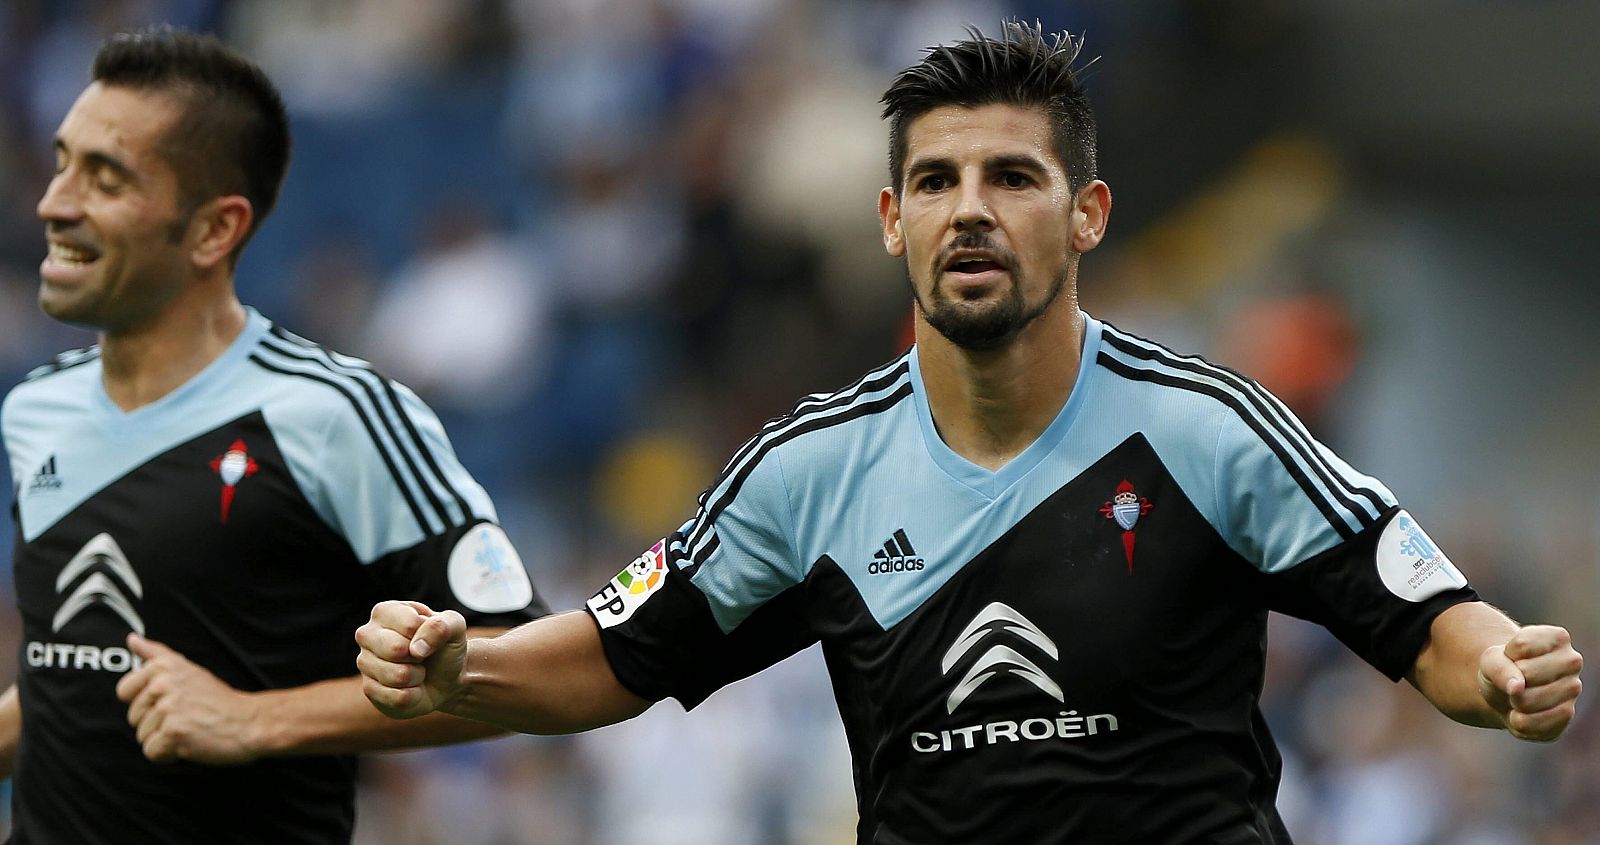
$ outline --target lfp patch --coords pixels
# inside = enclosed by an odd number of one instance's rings
[[[666,554],[666,541],[662,539],[626,567],[592,597],[588,600],[587,605],[603,629],[626,622],[648,598],[665,583],[668,569]]]
[[[1397,596],[1407,601],[1418,602],[1447,591],[1467,586],[1466,578],[1450,561],[1407,512],[1402,509],[1384,530],[1378,544],[1376,563],[1379,574],[1386,587]]]

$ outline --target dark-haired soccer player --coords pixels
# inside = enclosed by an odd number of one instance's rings
[[[413,394],[352,360],[288,333],[237,301],[232,272],[243,247],[273,205],[288,163],[291,139],[281,98],[260,70],[210,37],[159,30],[112,36],[95,59],[92,84],[79,97],[55,134],[56,173],[38,207],[48,238],[39,302],[50,317],[98,330],[99,346],[63,355],[9,393],[0,418],[17,488],[15,578],[24,629],[19,684],[0,698],[0,766],[15,776],[13,841],[55,843],[347,842],[353,825],[354,752],[464,740],[495,732],[481,723],[444,716],[411,726],[383,718],[361,695],[348,634],[379,597],[401,595],[462,611],[476,626],[505,627],[545,612],[485,493],[458,463],[436,419]]]
[[[1518,625],[1487,605],[1384,486],[1335,457],[1254,381],[1100,323],[1077,308],[1078,260],[1104,237],[1112,197],[1096,175],[1094,118],[1072,67],[1080,42],[1012,23],[1003,35],[935,48],[886,92],[892,182],[878,202],[887,251],[906,260],[916,307],[916,347],[839,393],[808,397],[740,448],[686,525],[641,556],[588,602],[588,614],[553,616],[496,639],[467,641],[459,615],[386,601],[357,633],[368,697],[398,718],[443,711],[529,732],[568,731],[626,718],[669,695],[692,707],[715,690],[821,640],[853,753],[862,843],[1288,843],[1274,804],[1280,763],[1258,708],[1269,609],[1318,620],[1391,679],[1407,678],[1450,717],[1541,741],[1556,738],[1572,718],[1581,660],[1561,627]]]

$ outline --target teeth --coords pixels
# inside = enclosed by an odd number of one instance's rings
[[[94,256],[90,253],[60,243],[51,243],[49,247],[49,253],[52,258],[59,263],[74,267],[84,266],[94,260]]]

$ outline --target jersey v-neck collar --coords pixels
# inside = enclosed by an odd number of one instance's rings
[[[164,396],[150,403],[125,412],[111,399],[105,388],[103,373],[97,373],[93,380],[92,413],[104,432],[113,437],[128,437],[173,424],[196,412],[196,405],[203,405],[206,396],[227,383],[231,371],[243,361],[271,327],[271,322],[253,308],[246,306],[247,320],[244,328],[225,351],[198,373]],[[102,362],[96,362],[97,370]]]
[[[1055,418],[1029,446],[997,470],[991,471],[959,455],[945,443],[934,424],[920,367],[919,351],[914,345],[910,354],[910,375],[913,387],[912,396],[924,443],[933,462],[950,477],[990,500],[997,498],[1034,468],[1064,440],[1085,401],[1087,383],[1096,369],[1094,364],[1101,341],[1101,323],[1080,310],[1085,329],[1079,370],[1071,393]]]

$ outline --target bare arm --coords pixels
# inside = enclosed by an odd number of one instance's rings
[[[1431,625],[1429,638],[1407,678],[1442,712],[1459,722],[1480,727],[1505,728],[1518,738],[1549,742],[1559,737],[1575,714],[1575,702],[1581,690],[1582,656],[1573,647],[1567,630],[1547,625],[1521,626],[1493,607],[1479,601],[1455,605],[1439,615]]]
[[[519,732],[545,734],[577,732],[633,718],[653,703],[630,692],[617,680],[602,650],[598,627],[588,615],[580,611],[551,616],[529,623],[493,640],[466,640],[463,618],[451,611],[436,614],[416,602],[384,602],[373,609],[372,620],[356,632],[363,651],[358,659],[366,695],[378,709],[395,718],[410,719],[438,711],[483,721]]]
[[[159,761],[183,759],[212,764],[238,764],[266,756],[368,752],[444,744],[482,738],[501,733],[490,726],[441,714],[401,724],[383,716],[361,695],[361,678],[354,676],[326,680],[298,687],[251,692],[236,690],[168,646],[144,638],[130,637],[130,647],[144,659],[141,667],[125,676],[117,686],[118,697],[129,705],[128,719],[147,757]],[[505,629],[473,629],[468,635],[492,637]]]
[[[13,683],[0,697],[0,779],[12,777],[15,767],[15,762],[20,738],[21,714],[17,688]]]

